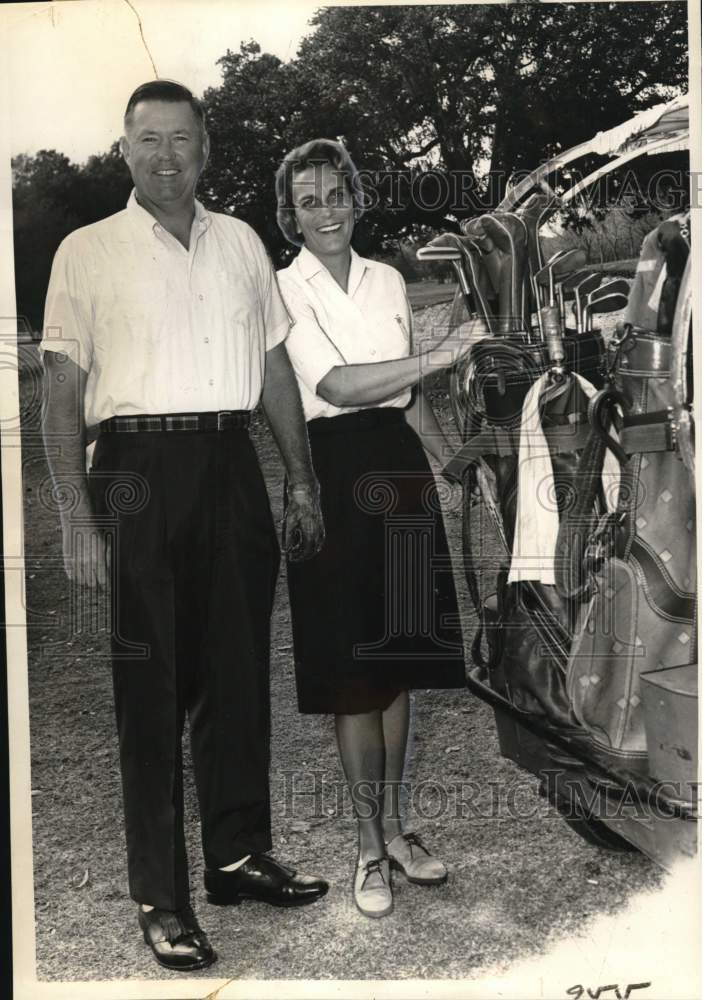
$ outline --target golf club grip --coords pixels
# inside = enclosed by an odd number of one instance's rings
[[[561,365],[565,359],[565,351],[563,343],[561,330],[560,311],[558,305],[548,305],[541,308],[541,320],[544,339],[550,361],[554,364]]]

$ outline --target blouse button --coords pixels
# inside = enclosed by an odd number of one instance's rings
[[[376,351],[375,349],[371,349],[370,352],[371,356],[375,356],[376,355]]]

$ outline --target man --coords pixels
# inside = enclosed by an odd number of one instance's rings
[[[290,871],[270,857],[268,656],[270,615],[280,555],[267,495],[247,429],[250,411],[261,401],[286,465],[289,485],[284,545],[293,558],[312,557],[323,542],[323,528],[299,395],[284,343],[289,323],[264,246],[248,226],[225,215],[206,212],[193,195],[210,147],[201,105],[185,87],[158,80],[139,87],[128,101],[121,147],[135,186],[125,210],[69,235],[56,252],[47,299],[43,343],[47,393],[44,430],[56,494],[71,495],[72,505],[61,512],[64,560],[70,579],[96,588],[113,582],[112,664],[125,812],[130,895],[139,905],[138,920],[158,962],[172,969],[191,970],[209,965],[217,958],[191,909],[183,828],[181,741],[187,712],[201,820],[208,901],[222,905],[250,897],[286,907],[311,902],[326,894],[326,882]],[[91,473],[85,476],[86,426],[100,428]]]

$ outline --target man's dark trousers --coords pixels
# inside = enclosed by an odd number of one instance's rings
[[[113,618],[113,674],[125,813],[130,895],[137,901],[173,911],[189,902],[189,881],[183,831],[182,733],[187,712],[206,866],[220,868],[249,853],[271,849],[269,786],[269,626],[280,555],[267,494],[255,452],[245,429],[219,431],[170,431],[105,433],[98,437],[90,480],[97,515],[110,519],[106,526],[115,536],[112,570]]]

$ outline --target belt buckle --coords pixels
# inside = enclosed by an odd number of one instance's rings
[[[217,411],[217,430],[221,431],[227,428],[225,426],[226,418],[231,417],[231,411]]]

